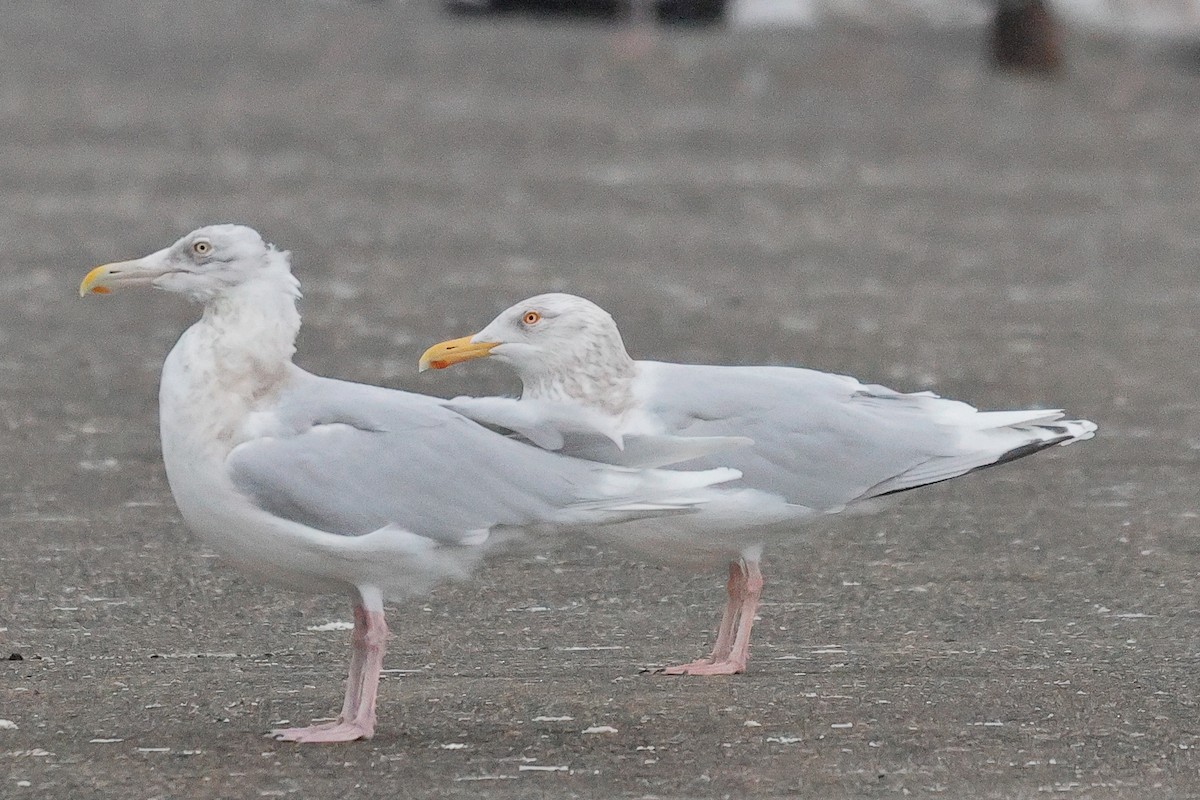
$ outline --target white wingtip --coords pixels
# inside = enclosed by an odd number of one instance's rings
[[[1090,420],[1069,420],[1071,421],[1059,422],[1054,423],[1054,427],[1061,427],[1066,429],[1066,433],[1071,437],[1060,443],[1060,446],[1065,446],[1078,441],[1083,441],[1093,438],[1098,430],[1098,425]]]

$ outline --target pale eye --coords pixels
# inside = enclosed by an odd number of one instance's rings
[[[212,246],[209,241],[201,239],[192,243],[192,250],[196,255],[205,256],[212,252]]]
[[[539,322],[542,318],[541,314],[534,310],[529,310],[523,315],[522,320],[525,325],[531,326]]]

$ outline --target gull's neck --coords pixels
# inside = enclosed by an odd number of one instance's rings
[[[576,342],[576,346],[567,350],[545,354],[531,369],[529,364],[521,372],[523,387],[522,398],[579,403],[615,417],[622,417],[635,406],[633,385],[636,374],[636,362],[627,354],[618,332],[591,335]]]
[[[218,374],[258,383],[271,383],[277,380],[291,363],[300,326],[300,317],[297,307],[299,292],[298,283],[290,272],[267,274],[256,280],[244,283],[209,301],[206,305],[201,320],[193,326],[194,337],[209,347],[214,369]],[[244,388],[251,393],[255,393],[255,387],[248,385]]]
[[[255,278],[222,291],[207,302],[201,319],[185,332],[165,362],[159,400],[166,452],[168,427],[178,434],[189,430],[198,437],[192,444],[218,443],[223,450],[235,446],[248,415],[269,403],[287,379],[301,320],[296,306],[300,287],[287,267],[286,255],[272,251],[268,257],[273,261]]]

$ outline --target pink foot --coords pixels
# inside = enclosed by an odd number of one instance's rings
[[[664,670],[665,674],[682,675],[710,676],[739,674],[745,671],[745,663],[732,660],[723,660],[711,663],[697,662]]]
[[[369,727],[360,723],[350,722],[330,723],[300,728],[290,728],[273,730],[270,735],[278,741],[287,741],[303,743],[333,743],[351,741],[359,739],[370,739],[373,735],[373,726]]]
[[[711,658],[701,658],[689,663],[661,668],[652,671],[658,674],[675,675],[683,675],[690,674],[694,670],[709,666],[713,663]]]
[[[323,730],[328,730],[339,726],[343,724],[343,717],[339,717],[326,722],[315,722],[305,728],[274,729],[269,735],[274,736],[279,733],[286,731]]]
[[[745,663],[729,659],[713,662],[704,659],[687,664],[665,668],[660,673],[670,675],[686,675],[707,676],[741,674],[745,671]]]

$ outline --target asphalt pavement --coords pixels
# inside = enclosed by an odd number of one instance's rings
[[[13,2],[0,11],[0,477],[0,777],[0,798],[443,797],[1200,797],[1197,720],[1200,412],[1196,355],[1200,350],[1200,72],[1186,51],[1070,35],[1065,75],[1047,82],[991,74],[979,31],[891,30],[839,22],[808,30],[667,30],[648,37],[596,22],[446,18],[431,4],[211,0],[176,4],[104,0],[87,4]],[[903,496],[878,515],[848,519],[767,557],[765,599],[747,674],[726,678],[670,678],[641,671],[706,653],[723,599],[723,576],[652,565],[593,546],[498,558],[469,581],[396,605],[376,739],[341,746],[295,746],[263,738],[270,726],[328,715],[341,701],[350,606],[343,598],[295,596],[243,577],[186,533],[171,500],[158,451],[156,397],[161,360],[197,310],[178,298],[145,292],[79,300],[77,282],[93,264],[149,253],[203,223],[243,221],[291,252],[306,295],[297,362],[313,372],[440,395],[513,391],[515,382],[495,363],[418,376],[415,361],[429,343],[472,332],[517,299],[548,289],[583,293],[614,313],[635,356],[712,363],[799,364],[996,408],[1061,407],[1101,424],[1097,439]]]

